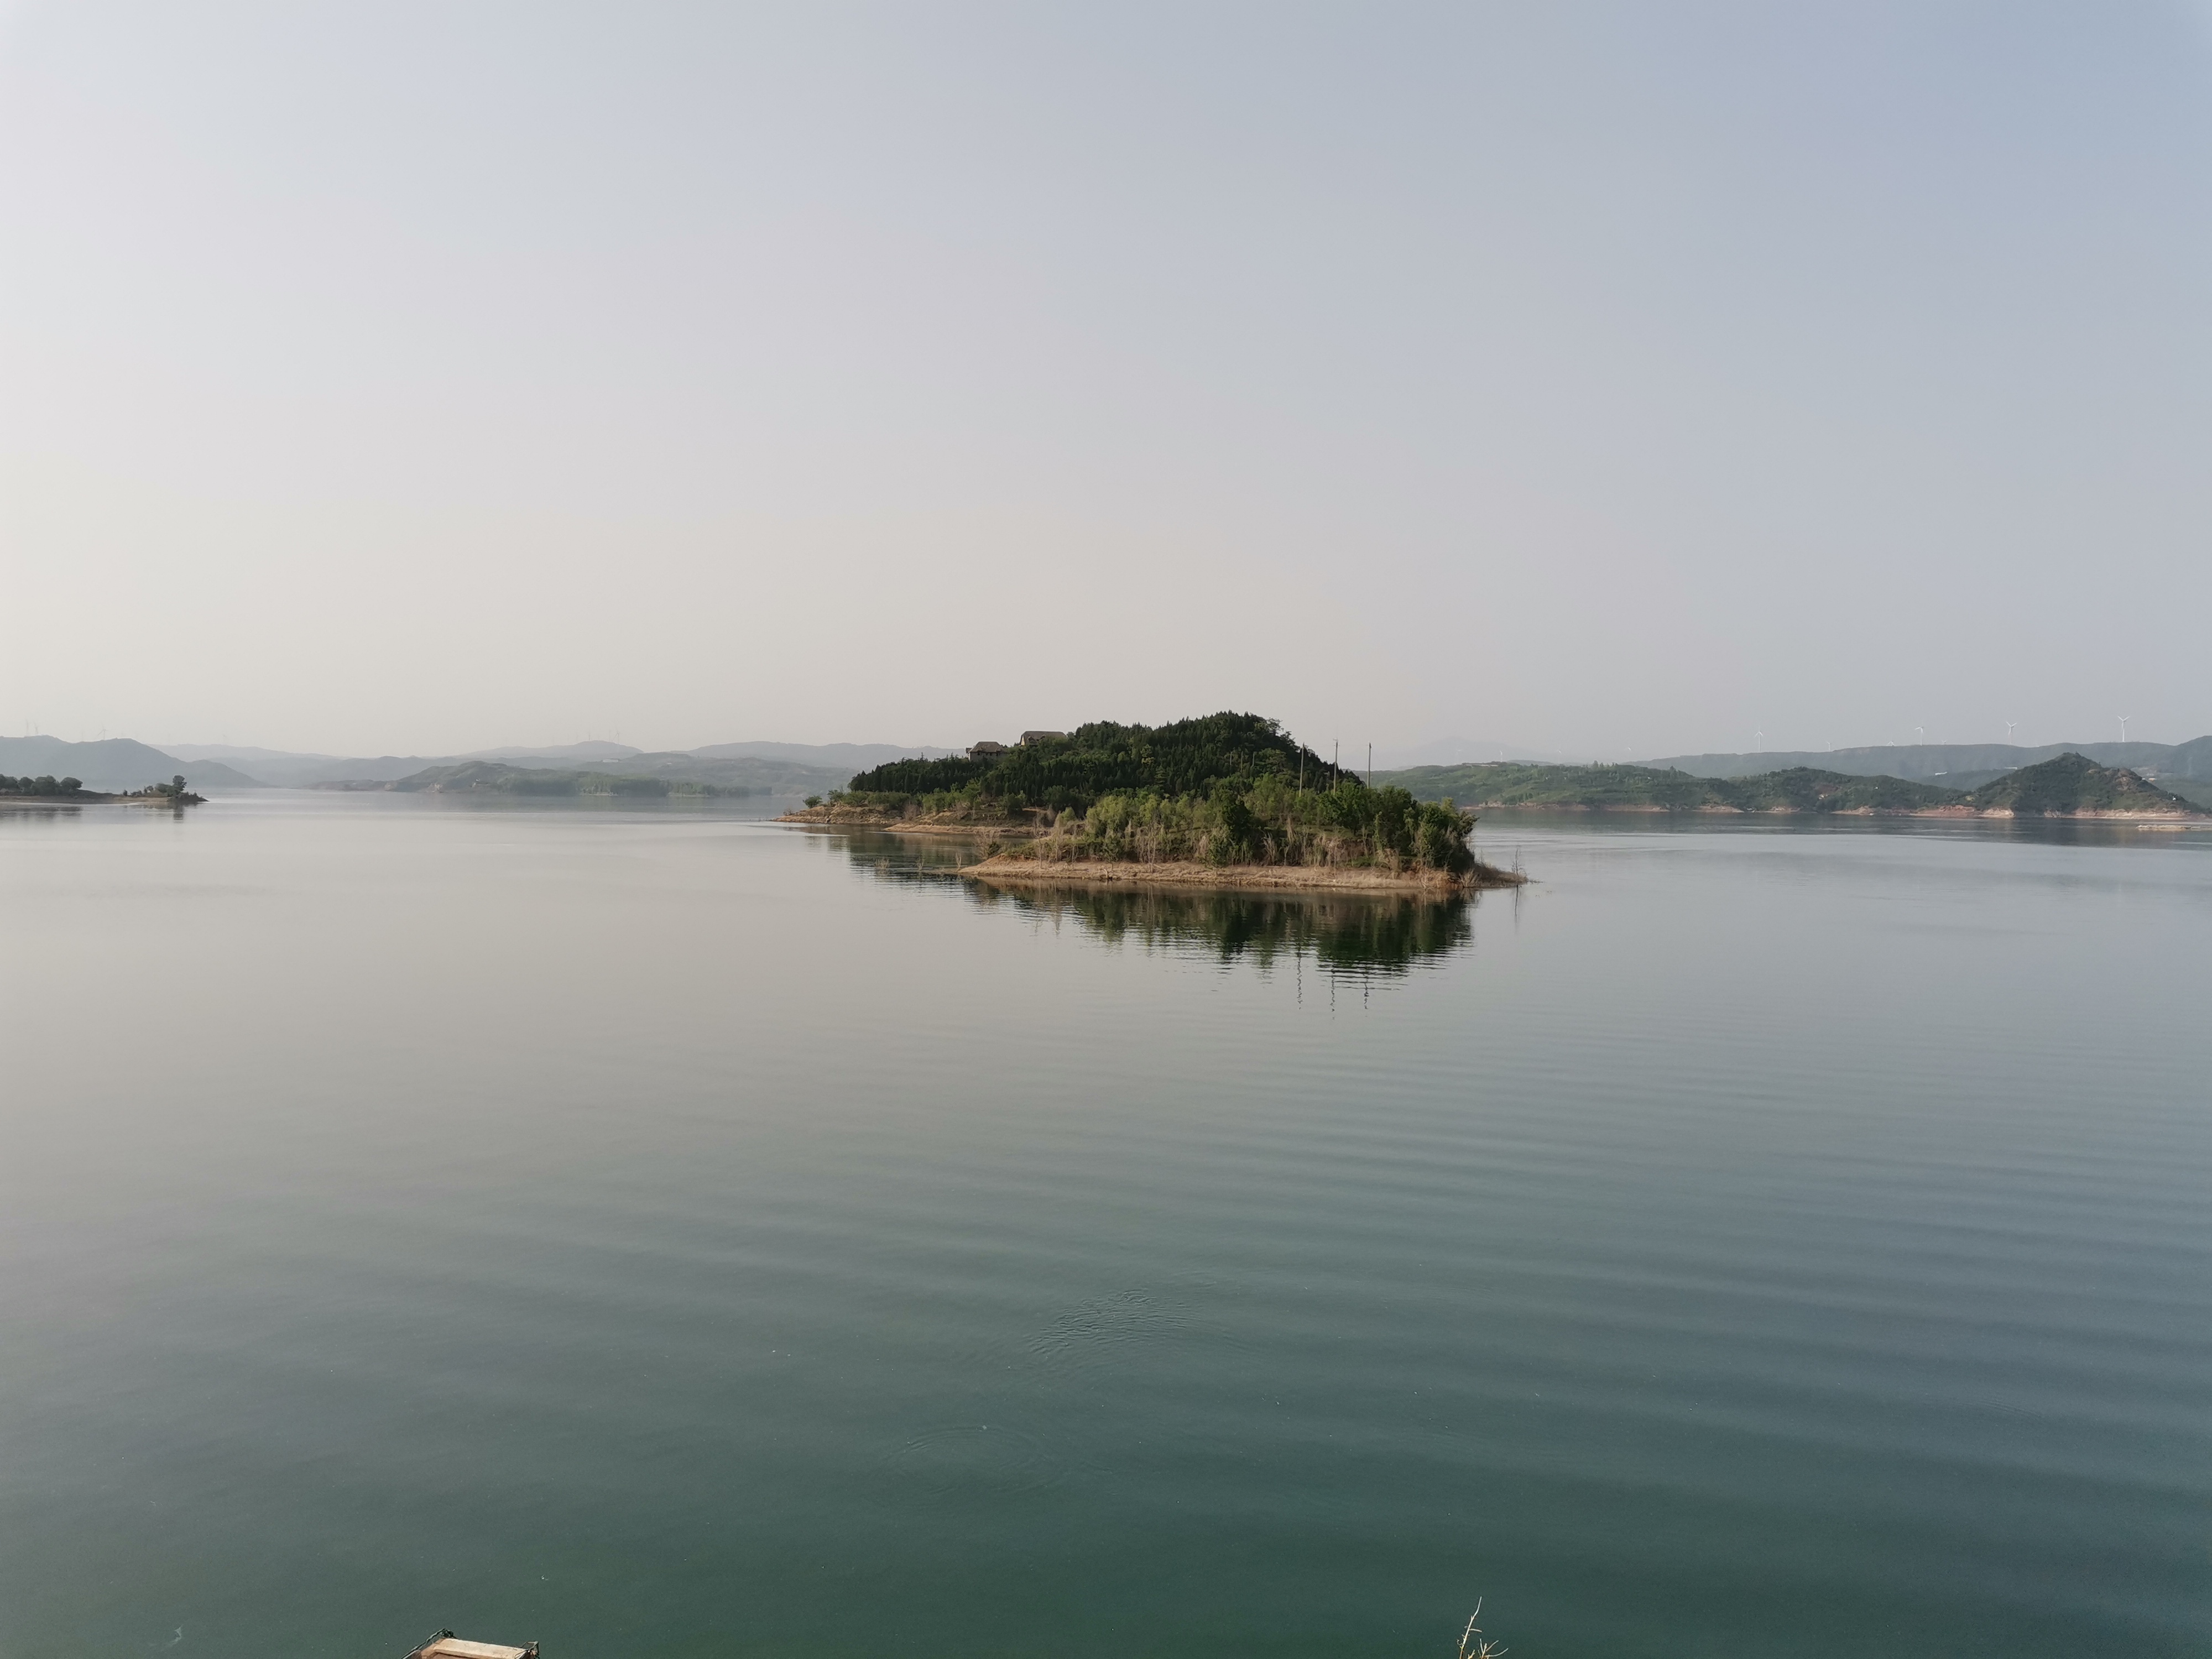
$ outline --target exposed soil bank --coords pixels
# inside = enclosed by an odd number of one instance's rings
[[[1517,886],[1528,877],[1481,864],[1463,878],[1435,872],[1402,872],[1365,867],[1311,866],[1212,865],[1191,862],[1159,862],[1050,860],[1001,855],[962,868],[957,873],[987,881],[1034,885],[1148,886],[1244,890],[1346,890],[1379,893],[1443,895],[1479,889]]]
[[[2086,809],[2067,811],[2019,812],[2002,808],[1959,811],[1938,808],[1909,815],[1927,817],[1966,817],[1990,820],[2017,821],[2024,823],[2052,822],[2087,822],[2212,828],[2212,814]]]

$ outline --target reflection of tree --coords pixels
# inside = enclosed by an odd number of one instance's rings
[[[875,830],[842,831],[836,837],[854,866],[870,869],[880,878],[894,881],[942,879],[984,856],[981,843],[969,836],[902,836]]]
[[[1017,913],[1056,922],[1072,919],[1097,937],[1111,943],[1134,942],[1144,949],[1206,953],[1225,963],[1246,960],[1266,970],[1279,959],[1310,958],[1333,975],[1347,978],[1401,975],[1471,945],[1474,898],[1437,900],[1372,894],[1218,892],[1116,887],[1000,888],[966,880],[959,884],[981,908],[1010,907]],[[860,832],[847,838],[845,850],[853,863],[888,881],[944,881],[979,854],[973,844]]]
[[[1464,897],[1438,900],[1364,895],[1182,891],[1125,888],[994,889],[977,883],[975,898],[985,908],[1010,904],[1022,912],[1054,920],[1071,918],[1108,943],[1135,942],[1146,950],[1204,951],[1225,963],[1245,959],[1267,970],[1280,957],[1310,957],[1331,974],[1349,977],[1400,975],[1472,943],[1471,903]]]

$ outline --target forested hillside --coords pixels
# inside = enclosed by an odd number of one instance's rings
[[[2101,766],[2079,753],[2069,753],[2008,775],[1967,796],[1965,803],[1977,811],[2023,817],[2069,816],[2085,813],[2118,813],[2164,816],[2202,812],[2201,806],[2148,782],[2130,769]]]
[[[896,761],[857,775],[848,786],[850,797],[884,804],[951,796],[990,801],[1012,811],[1035,807],[1085,809],[1106,794],[1149,791],[1168,797],[1202,793],[1226,782],[1252,783],[1268,776],[1285,778],[1319,791],[1350,775],[1297,743],[1273,720],[1253,714],[1224,712],[1154,727],[1106,722],[1085,724],[1069,735],[1009,749],[997,757]]]

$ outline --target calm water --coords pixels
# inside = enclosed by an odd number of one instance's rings
[[[912,852],[678,810],[586,811],[270,795],[166,816],[1,817],[0,1656],[395,1656],[438,1626],[573,1659],[721,1655],[1446,1655],[1474,1601],[1516,1656],[2204,1655],[2212,1646],[2212,848],[2196,837],[1508,828],[1539,885],[1463,907],[981,897]]]

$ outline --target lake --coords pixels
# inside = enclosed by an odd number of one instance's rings
[[[0,1656],[395,1657],[439,1626],[570,1659],[744,1655],[1449,1655],[1470,1612],[1519,1659],[1599,1656],[2204,1655],[2212,1636],[2212,837],[2118,832],[1486,822],[1480,844],[1536,880],[1471,903],[981,894],[945,845],[795,831],[706,807],[518,807],[270,792],[171,816],[115,809],[1,816]]]

